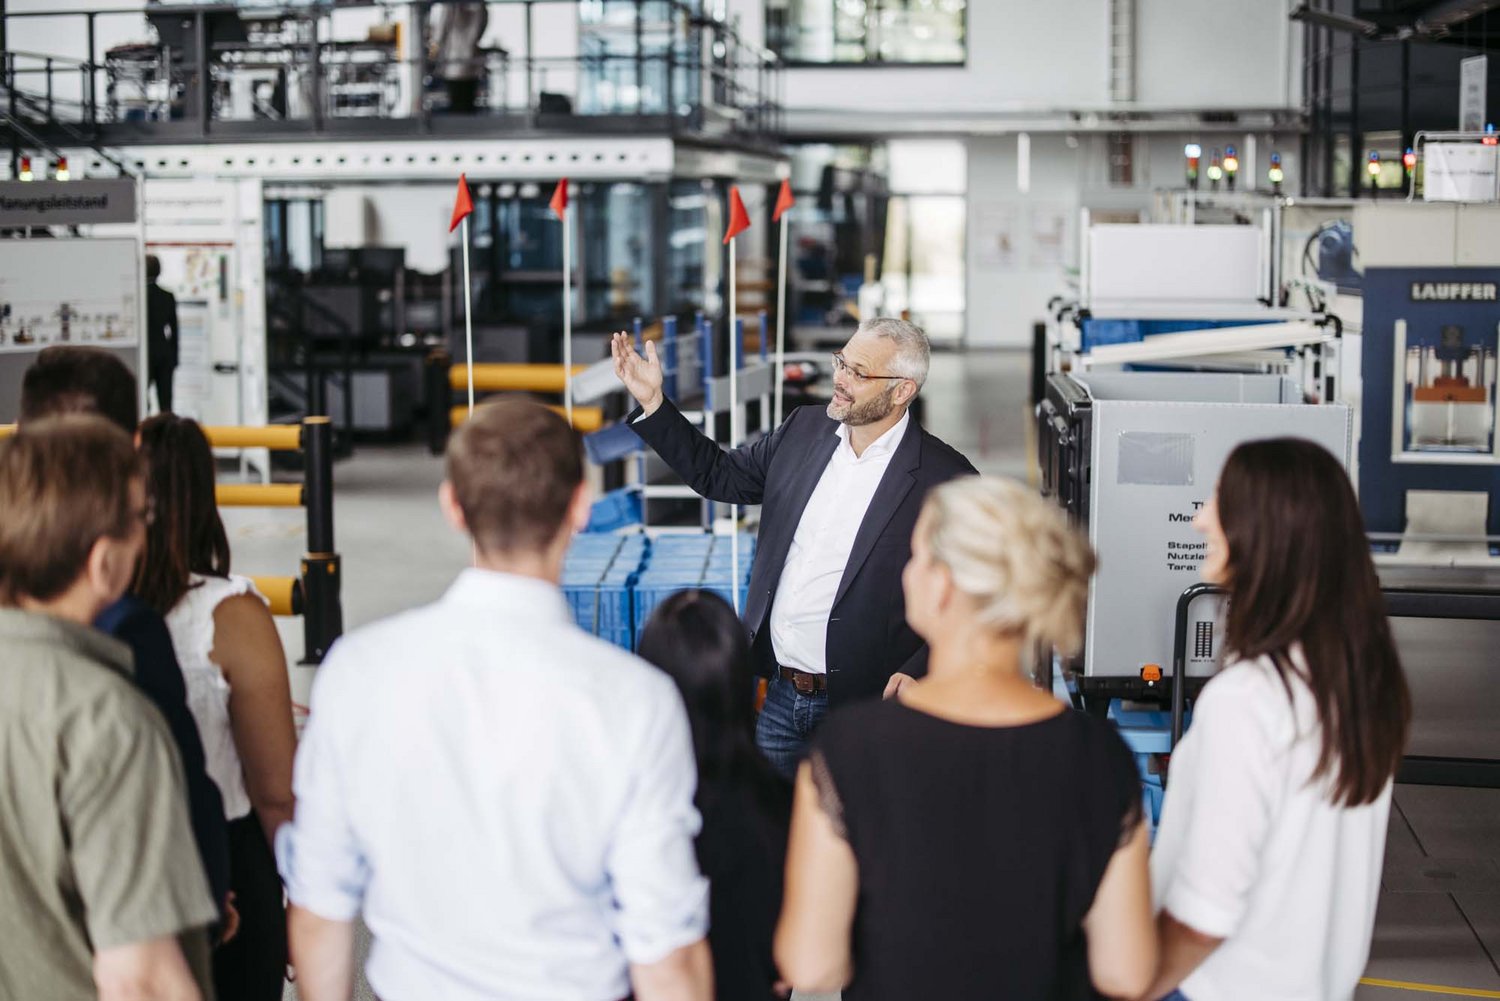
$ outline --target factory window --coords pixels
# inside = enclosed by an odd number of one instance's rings
[[[880,276],[884,292],[884,311],[889,315],[906,315],[923,327],[934,341],[954,343],[963,337],[966,306],[966,222],[967,160],[965,143],[955,140],[905,140],[888,143],[890,194],[884,236],[883,265]]]
[[[840,65],[963,65],[966,60],[967,0],[766,0],[766,27],[769,46],[789,64]]]

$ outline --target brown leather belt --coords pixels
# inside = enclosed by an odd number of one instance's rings
[[[820,693],[826,694],[827,688],[827,678],[825,674],[817,674],[805,672],[784,666],[778,666],[779,677],[792,683],[793,687],[799,694],[808,695]]]

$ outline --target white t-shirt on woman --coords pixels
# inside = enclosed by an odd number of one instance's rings
[[[206,770],[219,788],[223,801],[226,820],[236,820],[249,814],[252,808],[232,730],[229,710],[230,686],[221,668],[209,658],[214,648],[214,614],[219,604],[231,597],[250,592],[265,601],[249,579],[235,575],[225,578],[192,574],[189,588],[167,614],[165,618],[186,684],[188,707],[198,728],[205,754]]]
[[[1374,803],[1351,809],[1330,802],[1330,776],[1310,783],[1321,750],[1321,731],[1311,690],[1299,676],[1292,679],[1292,699],[1268,657],[1230,665],[1206,686],[1195,707],[1192,726],[1171,760],[1168,790],[1151,862],[1154,903],[1197,932],[1226,939],[1180,987],[1189,1001],[1335,1001],[1352,997],[1367,961],[1376,910],[1391,797],[1390,783]]]

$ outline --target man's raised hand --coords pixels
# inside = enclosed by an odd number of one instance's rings
[[[615,373],[625,387],[640,405],[645,415],[649,416],[659,408],[663,400],[663,373],[654,342],[646,341],[644,358],[635,350],[630,332],[617,332],[612,336],[611,351]]]

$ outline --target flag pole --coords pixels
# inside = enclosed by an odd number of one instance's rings
[[[468,217],[466,214],[462,221],[463,284],[464,288],[466,355],[468,402],[468,413],[472,417],[475,405],[475,387],[472,324],[472,301],[469,252],[469,228]]]
[[[572,315],[571,290],[572,286],[570,206],[565,205],[562,218],[563,234],[563,259],[564,281],[563,314],[563,359],[565,379],[565,405],[566,419],[571,427],[573,424],[574,410],[573,406],[574,396],[572,352]]]
[[[740,353],[737,302],[736,238],[731,238],[729,245],[729,331],[730,449],[737,447],[739,438],[738,374]],[[736,613],[740,614],[740,564],[738,519],[739,505],[731,505],[731,577],[730,588],[733,608]]]
[[[777,336],[775,359],[775,381],[773,419],[773,427],[780,427],[783,417],[783,397],[785,370],[784,356],[786,321],[785,305],[786,293],[788,238],[788,222],[787,213],[783,212],[780,221],[780,244],[776,330]]]

